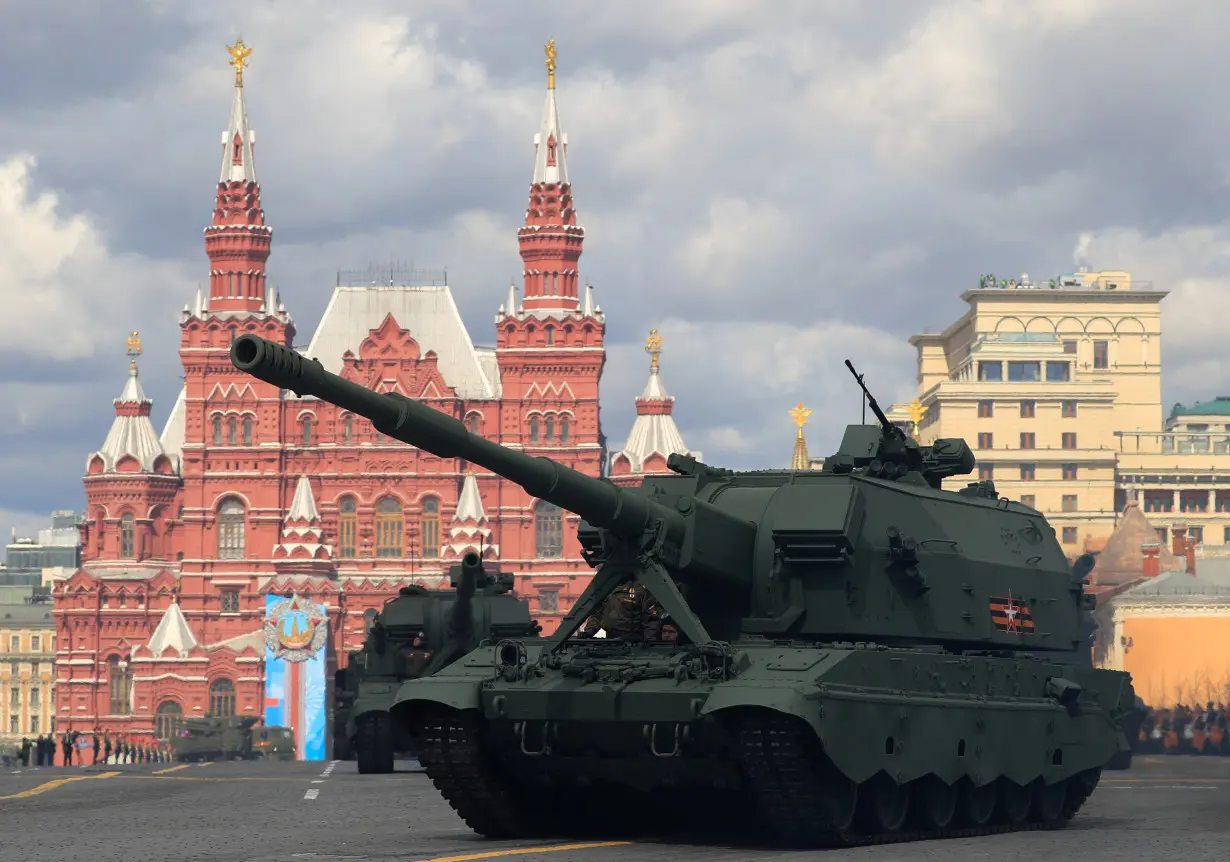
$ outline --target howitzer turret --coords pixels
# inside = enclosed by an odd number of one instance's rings
[[[879,425],[850,426],[823,470],[735,472],[672,455],[669,476],[648,476],[638,488],[625,489],[468,433],[459,420],[399,395],[374,393],[285,348],[246,334],[231,346],[235,367],[280,387],[320,398],[371,420],[379,432],[444,458],[462,458],[517,483],[530,494],[580,515],[582,556],[599,571],[550,639],[508,635],[401,687],[390,713],[422,739],[426,772],[457,813],[476,831],[493,837],[568,836],[593,827],[618,834],[632,820],[643,829],[656,812],[669,813],[669,824],[722,821],[723,804],[739,814],[728,822],[766,828],[770,838],[796,845],[864,843],[997,832],[1034,822],[1057,826],[1073,816],[1096,786],[1101,767],[1127,744],[1116,722],[1135,701],[1128,675],[1072,663],[1087,643],[1088,597],[1041,512],[999,497],[988,480],[945,491],[942,480],[971,473],[975,458],[963,440],[947,438],[924,447],[891,423],[867,392]],[[679,635],[676,641],[574,638],[576,631],[604,602],[637,601],[645,586]]]
[[[881,426],[851,426],[823,471],[735,473],[674,454],[667,463],[676,476],[648,478],[639,489],[623,489],[541,457],[532,457],[472,434],[459,420],[396,393],[380,394],[324,370],[320,363],[257,336],[243,335],[231,345],[231,358],[237,369],[300,395],[312,395],[370,420],[379,432],[437,455],[466,459],[518,484],[531,494],[582,516],[579,535],[587,560],[602,571],[563,622],[554,645],[574,632],[618,584],[636,577],[650,590],[674,625],[693,643],[728,640],[740,634],[965,643],[971,647],[1072,651],[1083,638],[1079,586],[1073,593],[1068,564],[1046,520],[1032,508],[995,498],[993,485],[974,483],[959,497],[939,491],[943,478],[971,473],[975,459],[963,439],[943,439],[923,448],[890,423],[868,391],[867,398]],[[1030,642],[996,626],[988,605],[1043,594],[1059,598],[1032,606]],[[963,520],[936,521],[924,500],[970,509]],[[685,602],[678,587],[696,583]],[[990,523],[1000,535],[987,542]]]

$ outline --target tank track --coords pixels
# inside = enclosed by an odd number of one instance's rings
[[[983,826],[956,826],[940,830],[903,829],[892,833],[860,831],[860,818],[856,815],[850,828],[836,828],[823,797],[824,787],[815,769],[819,747],[798,723],[786,717],[757,717],[740,725],[738,736],[738,753],[764,816],[777,840],[798,846],[866,846],[929,840],[977,837],[1021,831],[1040,831],[1062,829],[1077,813],[1097,786],[1101,770],[1092,770],[1069,779],[1068,792],[1059,818],[1046,822],[1028,820],[1018,823],[1004,822],[998,807],[990,822]]]
[[[420,726],[421,759],[427,775],[442,796],[473,831],[490,838],[516,838],[536,834],[533,822],[517,802],[506,781],[492,769],[479,746],[479,724],[476,715],[463,713],[432,716]]]
[[[361,774],[385,774],[392,773],[394,769],[394,761],[392,745],[392,718],[386,713],[377,713],[365,717],[359,721],[354,745],[358,769]]]
[[[1002,821],[998,808],[991,822],[981,827],[953,827],[940,830],[905,829],[890,833],[861,832],[857,816],[849,829],[834,828],[823,795],[822,775],[812,767],[817,763],[818,743],[789,717],[759,717],[739,724],[736,750],[774,844],[803,847],[864,846],[939,839],[979,837],[1012,832],[1061,829],[1076,815],[1098,784],[1100,769],[1073,776],[1059,819],[1047,822],[1027,821],[1015,824]],[[480,723],[476,714],[454,713],[433,716],[420,726],[425,772],[442,796],[472,830],[486,837],[504,839],[559,836],[593,831],[575,817],[581,812],[569,805],[547,806],[522,806],[514,788],[490,764],[479,745]],[[608,837],[635,837],[621,834]]]

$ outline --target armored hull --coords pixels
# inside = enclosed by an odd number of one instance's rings
[[[1102,765],[1119,750],[1112,713],[1125,695],[1123,674],[1013,657],[957,656],[934,650],[738,641],[695,649],[659,645],[573,644],[545,658],[537,645],[508,643],[475,652],[434,677],[404,684],[394,713],[419,729],[430,779],[473,830],[496,838],[626,832],[626,813],[659,811],[655,797],[676,797],[669,810],[678,817],[679,798],[701,798],[734,811],[752,804],[760,816],[739,818],[749,832],[794,846],[846,844],[1059,826],[1074,816],[1096,786]],[[643,793],[645,805],[621,803],[608,821],[595,821],[594,793],[615,799]],[[1060,704],[1051,681],[1061,676],[1083,688],[1080,703]]]

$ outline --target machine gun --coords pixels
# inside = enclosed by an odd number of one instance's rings
[[[460,420],[395,393],[380,394],[325,370],[318,361],[249,333],[231,344],[231,360],[237,369],[281,388],[316,397],[370,420],[378,432],[444,458],[465,459],[518,484],[529,494],[580,515],[579,536],[586,560],[599,571],[545,647],[558,652],[612,590],[634,579],[646,586],[685,640],[697,645],[754,637],[903,644],[936,643],[953,650],[1073,651],[1084,639],[1081,621],[1082,592],[1048,523],[1037,510],[983,493],[953,493],[940,489],[943,478],[971,473],[974,457],[964,440],[947,438],[923,448],[891,424],[871,398],[880,426],[848,426],[840,449],[820,471],[736,473],[674,454],[667,461],[673,476],[647,478],[639,488],[625,490],[542,457],[531,457],[469,432]],[[686,601],[679,585],[690,587]]]

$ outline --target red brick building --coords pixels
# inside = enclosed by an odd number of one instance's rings
[[[495,317],[495,347],[474,345],[446,284],[338,286],[307,347],[296,345],[295,321],[265,278],[273,230],[266,224],[241,76],[237,75],[230,121],[222,136],[222,162],[212,222],[204,231],[210,287],[183,310],[180,322],[184,385],[162,433],[156,433],[137,372],[138,337],[130,338],[131,363],[108,436],[86,460],[83,568],[55,588],[57,632],[57,729],[163,735],[175,715],[262,714],[266,595],[302,596],[329,608],[329,667],[364,638],[363,614],[409,583],[440,585],[450,563],[472,548],[516,575],[516,588],[550,632],[587,585],[592,571],[580,559],[575,516],[529,496],[522,489],[460,459],[441,459],[379,435],[366,420],[309,397],[299,397],[234,371],[228,349],[235,336],[250,332],[295,347],[333,371],[369,387],[411,396],[465,422],[473,432],[529,454],[550,456],[594,477],[602,474],[607,453],[599,415],[599,382],[605,360],[605,318],[577,271],[585,234],[577,222],[552,76],[538,135],[528,205],[519,239],[523,268],[522,299],[512,284]],[[638,423],[670,421],[670,404],[648,389],[638,404]],[[662,466],[647,457],[657,444],[619,469],[626,474]],[[683,448],[677,433],[652,438]]]

